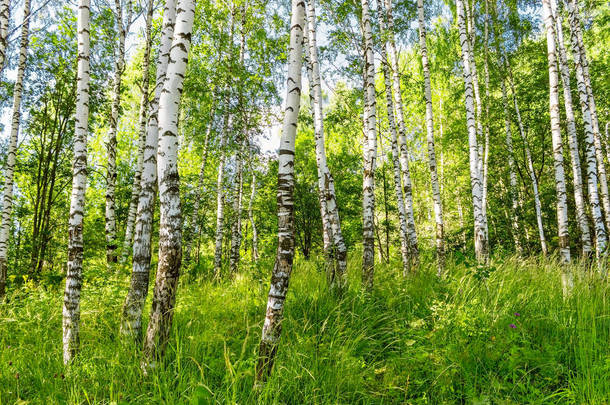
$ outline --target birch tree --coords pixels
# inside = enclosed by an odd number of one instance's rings
[[[144,56],[143,54],[142,71],[141,98],[139,111],[138,152],[131,199],[128,211],[121,262],[125,262],[130,252],[132,245],[135,220],[141,187],[141,181],[144,162],[144,153],[146,141],[147,125],[149,98],[149,77],[150,55],[152,44],[152,33],[151,28],[154,9],[154,0],[148,0],[147,5],[145,21]]]
[[[113,263],[117,261],[116,250],[117,246],[116,223],[116,206],[115,195],[117,172],[116,161],[117,135],[118,121],[120,109],[122,77],[125,65],[125,39],[130,23],[132,2],[128,1],[126,14],[127,26],[124,24],[121,0],[115,0],[115,18],[119,36],[116,54],[113,83],[113,94],[110,118],[110,125],[107,137],[107,163],[106,186],[105,224],[106,240],[106,249],[107,263]]]
[[[374,240],[375,234],[374,217],[375,205],[374,182],[376,163],[376,140],[377,136],[376,115],[375,69],[373,51],[373,41],[369,5],[369,0],[361,0],[362,16],[361,24],[364,46],[364,62],[363,66],[365,103],[367,107],[365,110],[364,121],[365,136],[364,143],[363,202],[363,271],[362,276],[363,284],[367,290],[372,290],[374,278]]]
[[[583,257],[587,257],[592,253],[591,239],[583,192],[583,183],[576,128],[574,111],[571,90],[569,68],[563,40],[563,36],[561,24],[557,23],[556,0],[551,0],[550,5],[555,25],[555,39],[559,65],[563,87],[564,104],[566,117],[566,123],[570,156],[572,165],[574,197],[575,201],[577,222],[580,230]],[[597,186],[595,189],[593,199],[598,199],[597,192]],[[596,218],[596,214],[592,208],[592,215],[595,223]],[[602,246],[605,245],[605,241],[601,240]],[[602,237],[605,240],[605,231]],[[602,235],[596,234],[598,238]]]
[[[578,55],[578,51],[573,48],[575,69],[578,90],[584,126],[585,144],[585,157],[590,210],[593,221],[596,239],[596,253],[598,257],[605,252],[607,243],[607,229],[604,222],[600,201],[599,191],[602,188],[601,179],[598,175],[598,156],[595,141],[594,131],[587,89],[585,81],[582,62]],[[557,31],[557,39],[560,57],[560,65],[564,82],[564,98],[571,98],[571,93],[565,90],[569,88],[569,68],[563,42],[563,33],[560,20],[555,20]],[[556,5],[553,0],[550,5],[556,10]],[[575,37],[571,40],[575,43],[578,41]],[[554,15],[560,16],[556,12]],[[598,180],[600,188],[598,190]]]
[[[6,52],[8,36],[9,21],[10,15],[10,0],[1,0],[0,3],[0,73],[2,73],[5,64],[6,58]]]
[[[215,244],[214,263],[214,271],[216,276],[220,276],[222,268],[222,244],[224,236],[224,175],[227,139],[230,125],[230,87],[227,87],[224,108],[224,119],[219,148],[219,160],[217,172],[216,195],[217,199],[216,220]]]
[[[560,126],[557,64],[555,40],[555,26],[551,11],[550,0],[543,0],[543,16],[546,32],[548,65],[549,71],[549,102],[553,151],[554,165],[557,200],[557,213],[560,256],[563,263],[570,263],[569,233],[568,224],[567,201],[565,178],[563,164],[563,149]]]
[[[404,196],[407,221],[407,227],[409,239],[409,253],[411,261],[411,268],[415,268],[419,261],[419,253],[418,242],[415,224],[413,208],[412,185],[409,167],[409,162],[406,138],[406,128],[404,114],[404,109],[401,90],[398,60],[398,54],[395,43],[394,34],[395,30],[392,9],[392,0],[385,0],[385,6],[385,12],[387,20],[388,36],[388,50],[392,75],[392,83],[397,124],[398,126],[398,136],[401,168],[402,172],[402,184]]]
[[[252,174],[251,183],[251,191],[250,198],[248,206],[248,215],[251,226],[252,238],[252,249],[251,258],[253,262],[257,263],[259,258],[258,243],[258,233],[256,223],[254,216],[253,207],[253,203],[256,197],[256,193],[257,183],[256,173],[252,164],[251,151],[250,154],[250,169]]]
[[[285,113],[279,150],[278,179],[278,245],[276,259],[271,278],[270,290],[268,296],[266,312],[259,349],[259,355],[255,373],[255,384],[260,386],[265,382],[271,373],[277,351],[282,328],[283,313],[285,300],[293,264],[295,240],[294,233],[294,168],[296,129],[300,107],[302,54],[302,46],[304,27],[305,2],[301,0],[292,0],[291,7],[290,39],[288,54],[288,70],[286,86]]]
[[[388,44],[385,40],[380,48],[382,60],[381,64],[383,71],[386,99],[386,106],[391,139],[392,158],[395,192],[397,200],[397,205],[399,225],[400,248],[403,265],[403,274],[407,274],[410,267],[409,246],[409,242],[407,226],[406,211],[404,200],[402,187],[400,157],[398,142],[398,134],[394,114],[394,105],[392,89],[392,82],[387,55]],[[382,33],[386,33],[385,15],[379,15],[380,28]],[[378,0],[378,8],[382,8],[382,0]]]
[[[456,0],[456,6],[457,20],[458,24],[462,58],[462,70],[465,87],[465,101],[469,146],[470,175],[472,194],[474,220],[475,252],[479,264],[488,262],[488,242],[483,209],[482,204],[482,182],[479,161],[479,152],[478,147],[474,104],[473,99],[474,94],[473,87],[472,72],[470,66],[470,49],[466,24],[466,18],[464,6],[464,0]]]
[[[571,31],[571,47],[574,59],[577,81],[581,81],[585,91],[580,97],[583,114],[585,114],[584,109],[588,110],[587,114],[590,118],[591,133],[592,132],[597,162],[599,186],[606,222],[606,229],[610,229],[610,197],[608,186],[607,172],[605,166],[598,120],[597,115],[595,101],[590,82],[586,52],[582,38],[581,25],[577,0],[566,0]],[[585,126],[589,124],[585,120]]]
[[[75,127],[73,146],[74,152],[72,172],[73,173],[70,205],[68,259],[62,315],[63,341],[63,358],[64,364],[71,363],[79,347],[80,323],[80,301],[82,281],[83,246],[83,223],[85,204],[85,196],[87,177],[87,141],[89,110],[89,88],[90,74],[89,70],[90,46],[90,0],[79,0],[78,6],[77,23],[78,58],[76,96]]]
[[[11,226],[15,165],[16,165],[17,144],[21,119],[21,106],[23,91],[23,84],[26,67],[29,38],[30,12],[30,0],[25,0],[24,5],[24,19],[21,26],[19,56],[18,58],[17,75],[13,95],[13,100],[9,143],[4,173],[4,192],[2,202],[2,213],[0,225],[0,298],[4,297],[7,275],[7,260],[9,233]]]
[[[240,251],[242,234],[241,231],[242,223],[241,219],[243,194],[243,157],[242,159],[243,140],[240,140],[236,154],[236,170],[234,182],[235,184],[233,204],[233,210],[235,217],[232,225],[231,236],[231,241],[229,257],[229,263],[230,271],[233,273],[237,272],[240,258]]]
[[[308,64],[307,68],[310,87],[310,100],[314,118],[314,127],[316,147],[316,160],[318,172],[318,192],[322,214],[323,228],[325,232],[324,241],[329,246],[325,246],[325,250],[331,249],[333,253],[330,254],[333,264],[328,268],[332,270],[328,276],[331,287],[341,289],[345,286],[347,273],[347,250],[341,229],[341,224],[337,204],[333,177],[328,167],[326,157],[324,128],[323,119],[321,81],[317,46],[316,27],[315,0],[308,0],[306,17],[307,27],[305,34],[306,51]]]
[[[178,154],[178,123],[180,99],[187,62],[195,13],[195,0],[179,0],[176,7],[176,19],[175,30],[170,51],[168,66],[159,100],[159,135],[157,174],[158,179],[160,210],[159,259],[154,290],[152,307],[144,344],[144,355],[147,361],[160,357],[163,353],[168,340],[171,328],[182,255],[182,218],[180,200],[180,185],[177,162]]]
[[[434,126],[430,74],[429,70],[426,40],[426,31],[423,0],[418,0],[417,4],[418,8],[419,36],[419,40],[424,80],[424,93],[426,105],[426,122],[428,161],[430,173],[436,228],[436,246],[438,265],[438,274],[440,275],[444,266],[444,229],[441,197],[438,177],[434,136]]]
[[[148,291],[151,256],[151,245],[154,210],[157,188],[157,157],[159,126],[158,122],[159,112],[159,102],[165,80],[170,54],[176,17],[176,0],[166,0],[163,15],[162,30],[156,66],[156,81],[154,95],[149,105],[149,116],[143,162],[143,168],[134,235],[132,270],[130,286],[122,311],[121,331],[123,335],[140,339],[142,331],[142,312]]]

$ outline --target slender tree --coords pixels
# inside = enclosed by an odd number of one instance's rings
[[[158,123],[159,111],[159,101],[162,91],[168,66],[176,16],[176,0],[166,0],[164,8],[161,38],[159,48],[159,55],[156,65],[156,80],[154,96],[149,105],[149,117],[147,129],[143,169],[136,219],[134,238],[132,271],[130,287],[123,306],[121,331],[124,335],[140,339],[142,331],[142,312],[148,291],[151,256],[151,245],[154,209],[157,189],[157,155],[159,127]]]
[[[583,256],[588,257],[592,251],[590,230],[586,210],[583,189],[583,183],[576,128],[574,110],[571,91],[569,68],[563,40],[563,36],[561,24],[557,20],[556,0],[551,0],[550,4],[552,11],[555,24],[555,34],[556,48],[558,52],[558,60],[562,80],[568,142],[572,166],[574,195],[576,208],[576,215],[581,237]],[[603,235],[596,234],[598,239],[602,235],[602,246],[605,246],[605,230]],[[595,208],[592,208],[591,212],[595,223],[596,217]],[[597,186],[594,194],[593,199],[597,199]]]
[[[137,162],[127,220],[121,261],[125,262],[129,255],[132,247],[134,227],[141,187],[141,181],[144,162],[144,153],[146,142],[147,125],[149,98],[149,79],[150,55],[152,44],[152,19],[154,11],[154,0],[148,0],[146,12],[145,23],[144,54],[142,64],[142,72],[141,97],[139,113],[139,125],[138,148]]]
[[[230,87],[227,87],[224,105],[224,119],[219,148],[219,160],[217,172],[217,187],[216,191],[217,197],[216,222],[215,244],[214,265],[215,276],[220,276],[222,268],[222,246],[224,235],[224,174],[226,154],[226,147],[230,124]]]
[[[265,318],[259,350],[259,356],[255,374],[256,384],[260,385],[264,383],[270,375],[274,362],[281,333],[284,305],[293,263],[295,239],[294,234],[294,168],[296,129],[300,106],[302,55],[302,46],[304,27],[305,2],[301,0],[292,0],[288,68],[284,120],[279,150],[278,181],[278,245],[276,259],[272,274]]]
[[[249,202],[248,207],[248,214],[249,220],[251,224],[252,240],[252,253],[251,257],[253,262],[257,263],[259,258],[258,243],[258,233],[253,210],[253,203],[256,197],[256,190],[257,184],[256,173],[253,166],[252,162],[251,151],[250,152],[250,169],[252,174],[251,183],[251,193]]]
[[[307,61],[309,62],[307,67],[310,89],[310,100],[314,118],[314,127],[316,147],[316,160],[318,172],[318,192],[325,233],[324,238],[325,243],[326,256],[332,258],[333,263],[330,267],[329,280],[331,287],[343,288],[346,282],[347,270],[347,251],[342,232],[340,218],[336,201],[336,196],[333,177],[328,167],[326,157],[323,119],[321,81],[317,47],[316,30],[315,0],[308,0],[307,7],[307,28],[305,32]],[[328,253],[329,245],[332,253]]]
[[[480,263],[486,263],[488,259],[488,242],[483,209],[482,204],[482,183],[479,162],[479,152],[478,147],[475,114],[475,109],[473,101],[473,89],[472,72],[470,68],[470,49],[466,25],[466,18],[464,6],[464,0],[456,0],[457,18],[462,56],[463,72],[463,76],[465,87],[465,102],[469,144],[470,175],[472,195],[474,219],[475,243],[475,252],[477,259]]]
[[[242,222],[241,218],[242,214],[243,188],[243,139],[241,139],[236,152],[236,170],[234,182],[235,184],[233,203],[234,220],[232,225],[231,236],[231,241],[229,257],[229,263],[230,271],[233,273],[237,272],[240,258],[240,252],[242,236]]]
[[[2,73],[4,66],[6,58],[6,52],[8,36],[9,21],[10,15],[10,0],[1,0],[0,3],[0,73]]]
[[[417,265],[419,261],[419,253],[418,242],[415,224],[413,208],[412,185],[409,167],[409,161],[407,147],[405,118],[400,81],[398,58],[398,54],[395,43],[394,34],[395,30],[392,9],[392,0],[385,0],[385,10],[379,10],[385,12],[387,20],[388,36],[388,50],[392,75],[392,83],[397,125],[401,167],[402,171],[402,182],[407,220],[407,225],[409,240],[409,253],[411,261],[411,268],[414,269]]]
[[[577,74],[577,81],[582,81],[585,92],[581,101],[581,107],[588,109],[587,115],[590,117],[591,133],[592,132],[597,162],[599,186],[606,222],[606,229],[610,229],[610,194],[608,188],[608,178],[603,155],[601,139],[595,101],[590,81],[587,56],[582,37],[581,25],[578,4],[578,0],[566,0],[571,31],[571,46]],[[582,107],[583,102],[586,107]]]
[[[179,188],[180,184],[177,165],[178,149],[178,121],[180,100],[190,45],[195,13],[195,0],[179,0],[176,9],[176,19],[175,30],[169,57],[168,65],[159,101],[159,139],[157,168],[160,206],[159,259],[154,290],[152,307],[144,344],[144,357],[149,361],[162,355],[170,334],[182,255],[182,219]]]
[[[26,67],[29,38],[30,12],[30,0],[25,0],[24,7],[24,19],[21,26],[19,55],[16,80],[14,88],[10,136],[5,169],[4,174],[4,192],[2,202],[2,212],[0,226],[0,298],[4,297],[7,274],[7,259],[9,232],[10,232],[13,200],[14,177],[16,160],[18,135],[21,119],[21,106],[23,90],[23,84]]]
[[[122,77],[125,65],[125,38],[130,25],[132,4],[128,0],[126,14],[127,26],[124,24],[121,0],[115,0],[115,16],[119,39],[116,51],[113,84],[113,94],[110,118],[110,125],[107,137],[107,163],[106,186],[105,224],[106,240],[106,249],[107,263],[113,263],[117,261],[116,251],[117,247],[116,232],[116,207],[115,194],[117,173],[116,160],[118,120],[120,109]]]
[[[375,175],[377,146],[376,145],[377,132],[376,123],[375,69],[373,51],[373,41],[369,5],[369,0],[361,0],[362,16],[361,26],[364,43],[364,62],[363,66],[364,86],[364,94],[366,106],[364,118],[365,129],[364,152],[363,197],[363,283],[368,290],[373,289],[374,273],[374,235],[375,188],[374,179]]]
[[[543,0],[543,17],[546,29],[547,51],[549,74],[549,102],[554,164],[557,199],[557,210],[558,230],[560,253],[561,260],[565,263],[570,263],[569,235],[567,205],[567,197],[563,161],[563,148],[560,127],[560,122],[559,107],[557,62],[555,40],[555,25],[551,11],[550,0]]]
[[[87,141],[89,110],[89,87],[90,75],[89,71],[90,45],[90,0],[78,0],[77,27],[78,55],[75,124],[75,129],[73,145],[74,151],[72,174],[73,174],[69,222],[69,238],[67,270],[62,314],[63,318],[63,358],[64,364],[70,363],[74,357],[79,347],[80,302],[82,279],[83,245],[83,223],[85,204],[85,196],[87,177]]]
[[[438,177],[434,136],[434,127],[432,101],[431,86],[426,40],[426,31],[423,0],[418,0],[417,4],[418,8],[419,36],[419,40],[424,79],[424,93],[426,104],[426,123],[428,154],[428,160],[431,179],[432,192],[434,207],[436,230],[436,246],[438,265],[438,273],[440,275],[444,266],[444,229],[441,197]]]
[[[409,248],[409,240],[407,226],[406,211],[403,194],[401,175],[400,155],[398,143],[398,133],[395,120],[394,111],[394,105],[392,89],[392,82],[387,53],[388,44],[386,40],[380,48],[382,60],[381,66],[383,71],[386,99],[386,105],[388,120],[391,136],[391,147],[395,192],[397,200],[397,205],[399,224],[399,230],[401,254],[403,265],[403,274],[408,273],[410,267]],[[385,14],[378,16],[382,33],[386,32]],[[378,6],[381,10],[383,0],[378,0]]]

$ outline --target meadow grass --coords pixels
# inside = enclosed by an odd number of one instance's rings
[[[118,334],[120,308],[129,282],[126,274],[110,276],[101,271],[87,277],[83,288],[81,352],[68,369],[61,362],[61,289],[26,284],[0,305],[0,404],[25,403],[39,404],[148,403],[382,404],[399,403],[427,404],[442,403],[610,403],[610,309],[608,284],[579,264],[572,267],[576,284],[570,296],[563,298],[560,267],[554,261],[537,258],[496,260],[484,271],[454,258],[448,261],[446,277],[438,280],[434,263],[424,261],[418,274],[402,278],[398,262],[377,265],[375,292],[368,294],[360,289],[359,255],[353,254],[349,265],[350,289],[341,298],[328,293],[320,260],[297,260],[287,300],[281,344],[272,377],[261,391],[253,391],[253,374],[267,294],[270,263],[263,261],[257,266],[245,264],[243,272],[230,279],[217,282],[195,268],[186,270],[180,283],[171,340],[164,360],[146,376],[140,370],[140,350],[133,343],[120,341]]]

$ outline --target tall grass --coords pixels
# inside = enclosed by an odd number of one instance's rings
[[[272,378],[261,392],[253,392],[253,372],[266,299],[269,263],[249,267],[232,279],[216,282],[194,271],[184,275],[179,290],[172,337],[164,361],[145,377],[139,369],[140,349],[118,339],[119,316],[128,278],[95,275],[86,280],[83,293],[81,351],[75,362],[67,369],[61,363],[61,290],[27,285],[11,294],[9,303],[0,304],[0,404],[25,403],[195,403],[345,404],[350,403],[583,403],[602,404],[610,402],[610,323],[609,286],[581,266],[574,265],[575,283],[571,296],[563,298],[560,269],[557,262],[534,258],[526,260],[510,259],[493,262],[488,274],[457,260],[449,260],[446,278],[437,280],[433,263],[424,263],[417,274],[403,279],[399,263],[381,264],[376,268],[376,284],[373,294],[361,292],[358,256],[353,255],[349,271],[350,289],[340,298],[328,293],[320,261],[297,261],[287,301],[281,345]]]

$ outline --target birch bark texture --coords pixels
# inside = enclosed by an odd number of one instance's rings
[[[546,32],[548,65],[549,73],[549,102],[554,164],[555,177],[557,200],[556,205],[557,209],[558,231],[560,255],[562,263],[570,263],[569,235],[567,204],[567,198],[563,160],[563,148],[560,127],[559,102],[558,88],[559,84],[555,39],[555,26],[550,4],[550,0],[542,0],[543,16]]]
[[[180,184],[178,170],[178,122],[180,101],[188,58],[195,13],[196,0],[179,0],[176,7],[176,21],[167,70],[159,100],[159,143],[157,153],[158,159],[157,170],[160,208],[159,259],[155,283],[152,307],[144,344],[144,353],[146,360],[150,361],[161,356],[169,339],[182,256],[182,217],[180,199]]]
[[[1,0],[0,3],[0,74],[2,73],[6,60],[6,51],[7,45],[9,24],[10,12],[10,0]]]
[[[388,44],[385,40],[380,48],[382,61],[381,64],[383,72],[386,98],[386,105],[388,120],[388,124],[390,129],[393,171],[399,223],[400,248],[403,267],[403,274],[407,274],[410,268],[409,243],[407,220],[402,186],[400,156],[398,141],[398,133],[394,113],[394,105],[392,89],[392,81],[387,52]],[[385,20],[387,15],[378,15],[381,32],[385,34],[387,29]],[[383,4],[383,0],[378,0],[378,8],[382,11]]]
[[[584,75],[584,71],[577,37],[576,30],[573,26],[571,30],[572,35],[571,38],[572,52],[574,56],[575,73],[582,115],[585,139],[585,155],[587,179],[589,198],[589,204],[593,221],[596,237],[596,253],[599,257],[600,254],[605,253],[607,242],[607,233],[608,229],[605,225],[603,217],[600,199],[600,193],[603,189],[602,183],[603,181],[598,170],[598,164],[600,155],[597,151],[595,140],[594,129],[590,105],[589,95]],[[561,59],[568,58],[562,50],[563,35],[560,20],[556,21],[558,39]],[[568,66],[565,60],[561,60],[563,70],[567,70]],[[570,18],[570,23],[576,23],[574,16]]]
[[[432,101],[431,84],[426,41],[426,30],[423,0],[417,0],[418,13],[419,33],[419,41],[424,80],[424,92],[426,107],[426,124],[427,142],[428,162],[430,174],[434,209],[436,230],[435,234],[438,271],[438,276],[442,273],[444,266],[445,249],[444,248],[444,229],[442,205],[438,176],[434,135],[434,123]]]
[[[372,290],[374,279],[374,246],[375,228],[374,221],[375,199],[375,185],[374,181],[377,148],[376,141],[377,137],[376,116],[375,71],[373,49],[373,42],[369,4],[369,0],[361,0],[362,18],[361,24],[364,46],[364,63],[363,67],[364,83],[364,94],[366,106],[364,119],[365,129],[365,136],[363,145],[364,151],[363,184],[363,267],[362,279],[363,284],[367,290]]]
[[[149,77],[150,71],[150,55],[152,44],[152,19],[154,11],[154,0],[148,0],[146,11],[145,24],[145,37],[144,52],[142,66],[142,78],[140,107],[139,111],[138,152],[133,185],[125,231],[125,235],[123,244],[121,262],[126,262],[131,250],[133,239],[134,226],[140,194],[142,173],[144,162],[144,152],[146,143],[147,125],[148,120],[149,92],[150,81]]]
[[[223,129],[221,135],[219,150],[219,160],[217,172],[217,179],[216,190],[217,198],[216,221],[215,246],[214,263],[214,271],[216,277],[220,276],[222,269],[222,244],[224,236],[224,175],[226,155],[226,148],[230,122],[230,88],[226,88],[227,94],[225,98],[224,109],[225,107],[224,116]]]
[[[156,79],[154,96],[149,105],[149,116],[144,153],[140,197],[138,203],[134,235],[132,270],[130,286],[122,311],[121,331],[123,335],[140,340],[142,333],[142,313],[148,291],[151,259],[151,245],[154,209],[157,189],[157,156],[159,128],[158,124],[159,102],[167,70],[174,31],[176,15],[176,0],[165,0],[161,36],[156,67]]]
[[[408,151],[406,137],[406,129],[404,109],[400,81],[398,54],[395,42],[394,33],[395,29],[392,8],[392,0],[385,0],[385,12],[387,20],[388,36],[388,50],[392,75],[392,83],[395,109],[398,128],[398,135],[402,180],[409,240],[409,253],[411,270],[415,269],[419,262],[419,255],[418,240],[416,231],[413,207],[412,186],[409,165]]]
[[[305,34],[307,47],[306,52],[309,61],[308,69],[310,88],[310,100],[314,118],[314,126],[316,149],[316,159],[318,174],[318,190],[323,220],[326,224],[326,231],[331,251],[330,255],[332,262],[328,278],[331,288],[343,289],[346,285],[347,267],[347,251],[342,232],[334,185],[334,179],[328,167],[325,148],[325,138],[324,131],[322,101],[321,79],[317,46],[315,0],[307,0],[306,19],[307,27]]]
[[[557,50],[559,67],[563,86],[563,93],[569,149],[572,166],[574,196],[576,208],[576,215],[581,237],[582,249],[582,253],[584,257],[589,257],[592,252],[591,238],[588,219],[586,209],[586,202],[584,197],[582,173],[579,152],[573,103],[571,89],[569,67],[564,45],[562,27],[557,18],[557,7],[556,0],[551,0],[550,5],[555,29],[554,36]],[[596,234],[598,238],[601,236],[601,245],[605,247],[605,229],[603,235]],[[596,217],[596,212],[592,206],[591,212],[595,225]],[[598,199],[596,188],[592,199]],[[599,201],[597,204],[599,210]]]
[[[123,16],[121,0],[115,0],[115,15],[116,23],[119,35],[115,62],[113,84],[113,94],[110,119],[110,124],[107,136],[107,160],[105,217],[106,251],[107,263],[115,263],[117,259],[116,251],[117,247],[116,214],[116,199],[115,201],[117,170],[116,162],[118,122],[120,110],[122,77],[125,65],[125,45],[126,33],[130,24],[132,5],[131,1],[128,1],[126,14],[127,24],[127,28],[123,21]]]
[[[294,172],[295,144],[297,124],[300,107],[302,55],[302,46],[305,21],[305,0],[292,0],[291,7],[290,42],[289,42],[286,91],[286,103],[282,133],[279,149],[278,180],[278,192],[277,196],[278,210],[278,245],[276,259],[272,274],[259,350],[259,355],[255,373],[255,384],[260,387],[268,378],[271,373],[277,351],[282,328],[284,306],[293,264],[295,240],[294,231]]]
[[[258,243],[258,234],[253,208],[253,203],[256,197],[257,180],[255,171],[252,162],[251,151],[250,154],[250,167],[252,175],[251,182],[251,191],[250,198],[248,206],[248,214],[249,220],[251,224],[252,240],[251,253],[251,258],[253,262],[257,263],[259,258]]]
[[[23,91],[24,77],[27,65],[27,56],[29,40],[30,11],[31,1],[25,0],[24,5],[24,19],[21,26],[19,55],[18,60],[17,75],[13,95],[13,100],[9,144],[5,169],[4,182],[4,191],[2,203],[2,213],[0,225],[0,299],[4,296],[6,288],[8,243],[11,224],[14,184],[14,175],[15,169],[18,138],[21,120],[21,106]]]
[[[488,262],[488,242],[484,214],[482,206],[482,183],[479,162],[479,153],[477,139],[476,122],[473,95],[474,97],[472,74],[470,66],[470,50],[466,23],[466,19],[464,5],[464,0],[456,0],[456,4],[457,18],[461,48],[463,69],[463,78],[465,86],[465,99],[466,115],[469,145],[470,176],[474,219],[475,253],[478,262],[484,264]]]
[[[83,223],[85,204],[85,196],[87,177],[87,141],[89,110],[90,52],[90,0],[79,0],[77,15],[77,50],[78,54],[75,120],[75,129],[73,145],[74,152],[72,172],[72,188],[70,202],[68,260],[62,315],[63,343],[63,358],[64,364],[70,364],[79,349],[80,319],[80,303],[82,280],[83,248]]]

